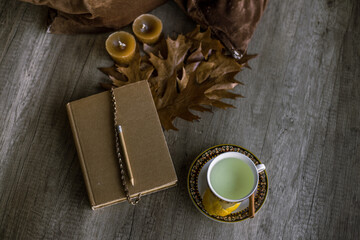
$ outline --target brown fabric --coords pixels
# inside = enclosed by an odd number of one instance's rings
[[[241,55],[246,51],[248,44],[263,13],[267,2],[267,0],[175,0],[180,7],[195,21],[202,25],[204,27],[209,27],[212,31],[234,55],[236,55],[235,50]]]
[[[23,1],[38,5],[46,5],[53,9],[49,15],[49,27],[48,31],[51,33],[63,33],[68,34],[102,32],[120,28],[132,22],[136,17],[153,9],[166,2],[168,0],[21,0]]]

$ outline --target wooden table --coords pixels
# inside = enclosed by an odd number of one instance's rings
[[[112,62],[106,53],[104,43],[108,34],[67,36],[46,34],[45,22],[48,9],[16,1],[0,0],[0,235],[0,239],[360,239],[360,11],[360,2],[355,0],[333,1],[309,1],[271,0],[250,44],[248,53],[259,53],[258,57],[250,62],[253,69],[241,72],[237,78],[246,84],[237,88],[235,92],[243,94],[247,98],[228,102],[235,105],[236,109],[225,110],[214,109],[214,113],[203,113],[199,122],[191,123],[176,119],[175,124],[180,130],[165,133],[179,180],[177,187],[144,197],[139,205],[134,207],[124,203],[95,211],[91,211],[65,109],[65,103],[102,91],[98,84],[107,79],[96,67],[110,66]],[[235,224],[221,224],[207,219],[194,207],[187,193],[186,178],[191,162],[204,149],[220,143],[234,143],[248,148],[266,164],[270,183],[268,200],[254,219]],[[163,20],[165,33],[188,32],[195,26],[172,1],[152,11]]]

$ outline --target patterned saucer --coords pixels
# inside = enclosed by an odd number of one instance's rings
[[[249,204],[248,200],[243,201],[237,210],[227,216],[223,217],[215,215],[210,215],[204,208],[202,204],[202,197],[207,188],[206,177],[206,173],[209,165],[212,160],[221,153],[234,151],[235,152],[239,152],[247,156],[257,165],[261,163],[251,152],[240,146],[229,144],[224,144],[211,147],[203,152],[195,159],[190,168],[188,175],[187,184],[189,195],[197,209],[206,216],[213,220],[221,222],[232,223],[239,222],[249,218]],[[255,212],[258,212],[264,203],[266,199],[268,191],[268,180],[266,170],[259,174],[259,181],[255,197]]]

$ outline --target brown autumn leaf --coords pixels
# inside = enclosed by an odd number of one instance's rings
[[[187,33],[186,36],[192,44],[192,46],[191,50],[199,49],[199,47],[201,47],[201,51],[205,59],[211,54],[211,51],[221,51],[224,47],[219,40],[215,39],[211,37],[211,31],[209,27],[205,32],[201,32],[200,27],[198,24],[195,29],[191,32]]]
[[[154,69],[152,65],[148,64],[146,60],[148,57],[141,57],[140,52],[138,48],[136,48],[135,54],[128,66],[122,65],[114,65],[113,67],[103,68],[99,68],[99,70],[108,75],[112,82],[112,86],[118,87],[131,83],[143,80],[148,80],[150,77]],[[102,84],[103,87],[108,88],[112,87],[108,84]]]
[[[167,43],[166,39],[162,36],[161,36],[158,42],[154,45],[149,45],[145,43],[143,45],[143,50],[148,54],[152,53],[164,59],[165,58],[167,58],[168,49],[167,47]]]
[[[226,109],[234,106],[220,101],[221,99],[226,98],[234,99],[243,96],[227,91],[242,83],[234,79],[235,75],[241,70],[241,65],[237,63],[235,59],[229,56],[226,56],[221,53],[216,52],[216,54],[210,56],[208,60],[189,64],[188,71],[183,71],[183,75],[182,80],[176,79],[175,81],[176,76],[170,78],[166,87],[164,97],[154,96],[154,100],[157,107],[160,119],[162,124],[165,129],[170,129],[177,130],[175,126],[172,123],[175,118],[178,117],[188,121],[193,121],[201,118],[193,113],[189,110],[202,111],[211,111],[211,109],[203,106],[207,105],[225,109]],[[182,82],[185,78],[187,83],[183,83],[179,93],[174,86],[177,82]],[[219,69],[222,68],[222,75],[219,75]]]
[[[178,37],[175,41],[170,38],[166,38],[167,50],[167,55],[166,60],[159,56],[157,56],[150,52],[148,52],[149,56],[149,60],[152,64],[157,72],[156,76],[149,79],[149,82],[153,88],[153,93],[159,96],[163,95],[166,84],[168,83],[170,78],[173,78],[176,82],[176,78],[177,71],[182,70],[184,63],[185,58],[191,46],[191,42],[186,42],[186,38],[182,35],[178,35]]]
[[[249,55],[245,52],[242,58],[236,61],[240,64],[242,65],[240,66],[246,67],[250,69],[252,68],[248,65],[248,61],[256,57],[258,55],[256,54]]]
[[[229,91],[242,84],[235,79],[236,74],[240,72],[244,67],[248,67],[248,61],[257,56],[244,54],[243,58],[237,60],[223,53],[223,46],[218,40],[211,38],[211,33],[209,29],[204,32],[200,31],[199,25],[195,30],[185,35],[187,36],[180,35],[174,40],[170,38],[162,39],[155,45],[143,45],[143,50],[147,55],[140,57],[139,51],[128,66],[116,66],[108,68],[100,68],[101,71],[109,76],[112,82],[111,84],[103,84],[104,87],[119,86],[138,81],[144,80],[148,80],[163,128],[167,130],[171,129],[178,130],[173,124],[173,120],[178,117],[188,121],[192,121],[200,119],[193,111],[205,112],[204,111],[212,112],[212,107],[226,109],[234,106],[230,104],[222,102],[221,99],[235,99],[243,96]]]
[[[176,91],[174,78],[170,78],[169,84],[167,84],[164,96],[160,98],[155,96],[154,99],[162,125],[167,130],[171,129],[178,130],[172,123],[175,118],[178,117],[188,121],[193,121],[201,118],[190,111],[191,110],[203,112],[206,111],[211,112],[211,108],[205,107],[206,105],[226,109],[234,106],[220,101],[221,98],[233,98],[241,97],[241,95],[228,92],[220,87],[220,90],[214,90],[207,94],[207,90],[214,86],[224,84],[222,81],[214,85],[214,81],[205,81],[199,84],[196,80],[195,73],[191,73],[188,77],[188,84],[179,92]],[[239,83],[233,83],[234,88]]]
[[[234,72],[240,72],[242,67],[233,57],[226,55],[225,55],[218,51],[216,51],[214,55],[213,53],[209,58],[209,62],[211,62],[216,63],[210,75],[210,77],[215,78],[219,77],[227,73]]]
[[[187,63],[198,62],[203,61],[205,58],[204,53],[203,55],[201,43],[200,41],[199,47],[192,53],[190,55],[187,59]]]

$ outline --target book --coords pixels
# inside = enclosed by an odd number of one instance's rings
[[[129,178],[126,178],[129,191],[131,197],[136,197],[140,192],[142,196],[176,185],[177,177],[166,142],[149,86],[147,81],[141,81],[114,89],[117,109],[117,122],[121,125],[128,155],[134,179],[134,187],[129,182]],[[126,197],[122,185],[119,164],[116,156],[113,109],[111,98],[111,93],[107,91],[68,103],[66,107],[73,135],[91,206],[94,209],[125,201]]]

